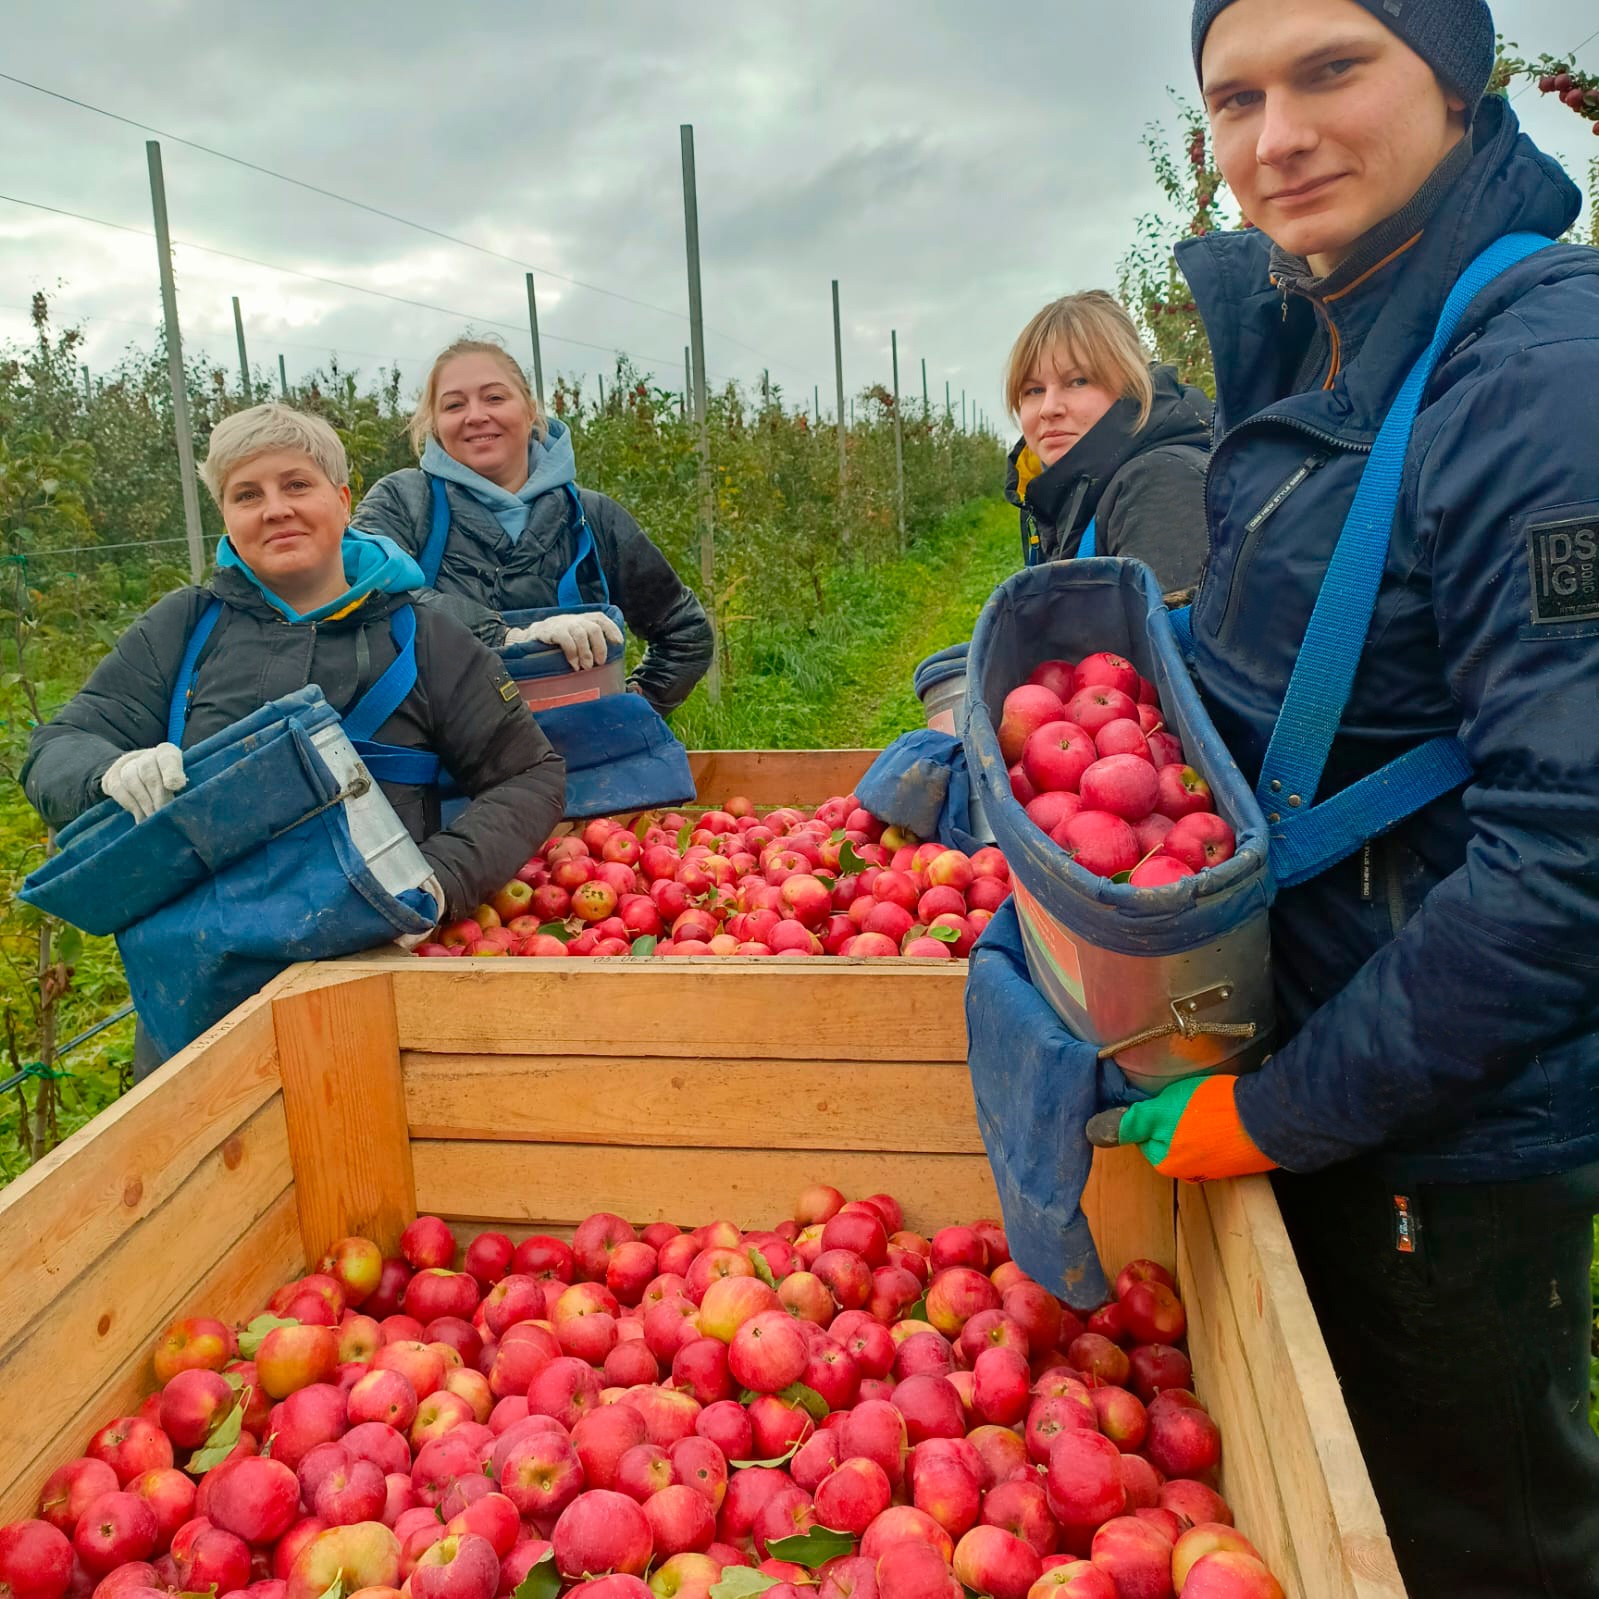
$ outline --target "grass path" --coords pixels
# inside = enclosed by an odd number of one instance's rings
[[[785,748],[878,747],[924,721],[911,681],[915,667],[927,654],[969,637],[977,615],[994,586],[1018,566],[1015,512],[1000,500],[974,501],[948,516],[904,558],[873,569],[843,568],[829,579],[827,614],[814,626],[774,621],[756,629],[749,666],[742,665],[717,708],[710,707],[701,687],[673,718],[673,729],[689,748]]]

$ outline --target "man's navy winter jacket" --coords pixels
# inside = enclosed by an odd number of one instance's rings
[[[1272,917],[1279,1007],[1289,1042],[1237,1091],[1240,1119],[1260,1147],[1288,1170],[1310,1170],[1381,1147],[1418,1177],[1468,1182],[1552,1173],[1599,1157],[1599,251],[1566,246],[1537,253],[1477,297],[1427,391],[1408,453],[1392,542],[1362,661],[1322,785],[1323,798],[1434,734],[1459,734],[1476,771],[1470,782],[1315,880],[1280,894]],[[1206,492],[1211,554],[1193,615],[1201,689],[1224,738],[1254,782],[1326,567],[1381,420],[1463,268],[1497,237],[1518,230],[1558,237],[1577,216],[1581,196],[1559,167],[1524,138],[1507,104],[1490,99],[1477,117],[1471,163],[1425,231],[1331,303],[1288,296],[1269,281],[1268,240],[1253,232],[1186,240],[1177,252],[1211,336],[1217,374],[1216,441]],[[1332,323],[1328,387],[1291,393],[1315,316]]]

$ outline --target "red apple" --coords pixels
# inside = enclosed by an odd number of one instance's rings
[[[80,1562],[92,1575],[103,1576],[122,1564],[144,1561],[155,1552],[158,1536],[157,1521],[149,1506],[135,1494],[122,1489],[101,1496],[90,1504],[81,1516],[73,1535],[73,1546]]]
[[[1103,727],[1116,720],[1137,720],[1136,703],[1125,693],[1111,686],[1093,685],[1080,688],[1065,707],[1065,718],[1082,728],[1091,740]]]
[[[992,1599],[1025,1599],[1030,1589],[1042,1574],[1041,1558],[1028,1543],[999,1527],[985,1524],[973,1527],[963,1535],[954,1552],[953,1568],[956,1578],[967,1588]]]
[[[1058,1435],[1050,1451],[1046,1483],[1050,1509],[1060,1522],[1076,1527],[1096,1527],[1124,1511],[1127,1496],[1119,1471],[1120,1454],[1113,1442],[1088,1429],[1073,1429]]]
[[[1211,812],[1195,812],[1181,818],[1167,835],[1162,847],[1165,852],[1197,871],[1221,864],[1233,856],[1236,845],[1235,832],[1225,820]]]
[[[1085,809],[1109,812],[1131,823],[1154,810],[1158,794],[1158,778],[1155,769],[1143,758],[1135,754],[1112,754],[1094,761],[1081,775],[1079,790]]]
[[[1087,871],[1102,877],[1112,877],[1135,866],[1140,859],[1135,835],[1129,823],[1119,816],[1102,811],[1085,810],[1062,825],[1057,838],[1065,852]]]
[[[1060,719],[1045,724],[1030,735],[1022,752],[1021,763],[1027,778],[1038,791],[1077,792],[1082,775],[1097,759],[1091,733],[1074,720]]]
[[[1144,859],[1133,870],[1128,879],[1130,886],[1138,888],[1159,888],[1195,875],[1193,870],[1182,862],[1169,855],[1157,852]]]
[[[73,1564],[73,1545],[61,1530],[44,1520],[28,1519],[0,1527],[0,1594],[7,1599],[62,1599],[72,1578]]]
[[[589,1575],[616,1572],[638,1576],[647,1568],[654,1548],[649,1522],[641,1508],[623,1494],[593,1488],[577,1496],[562,1513],[553,1530],[552,1541],[557,1569],[564,1578],[575,1580]]]
[[[212,1318],[190,1317],[175,1321],[162,1334],[153,1353],[156,1379],[164,1386],[178,1371],[197,1367],[219,1371],[236,1352],[236,1341],[226,1324]]]
[[[455,1253],[455,1240],[447,1225],[438,1217],[422,1216],[407,1226],[401,1236],[400,1246],[402,1254],[413,1270],[432,1268],[446,1269],[452,1264]]]
[[[1175,822],[1189,815],[1213,812],[1214,806],[1209,783],[1191,766],[1172,763],[1159,766],[1157,773],[1157,792],[1156,809]]]
[[[997,733],[1002,756],[1008,767],[1021,759],[1023,745],[1035,730],[1052,721],[1060,720],[1063,713],[1063,700],[1047,688],[1036,685],[1022,685],[1005,697]]]

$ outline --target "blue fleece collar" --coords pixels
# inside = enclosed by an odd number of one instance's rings
[[[570,431],[564,423],[551,417],[547,437],[530,439],[528,458],[529,478],[514,495],[449,455],[432,435],[428,437],[420,462],[424,472],[460,486],[491,513],[514,545],[526,528],[532,503],[543,495],[575,482],[575,459]]]
[[[425,587],[422,571],[414,559],[386,536],[348,529],[342,540],[343,572],[350,587],[339,597],[308,613],[298,613],[262,582],[224,535],[217,548],[217,569],[235,568],[280,612],[292,623],[316,622],[346,610],[373,593],[400,593]]]

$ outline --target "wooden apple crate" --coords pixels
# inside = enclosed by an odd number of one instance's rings
[[[446,1216],[463,1238],[486,1226],[513,1233],[563,1229],[601,1208],[644,1221],[775,1223],[810,1182],[897,1195],[914,1230],[999,1214],[964,1068],[963,963],[449,961],[382,958],[293,968],[0,1194],[0,1522],[33,1513],[44,1476],[152,1390],[151,1344],[169,1320],[194,1313],[244,1320],[339,1236],[364,1232],[392,1252],[403,1225],[419,1212]],[[1243,1528],[1297,1599],[1398,1599],[1404,1592],[1342,1398],[1268,1183],[1261,1178],[1174,1190],[1132,1151],[1098,1155],[1085,1205],[1107,1264],[1147,1255],[1176,1270],[1187,1306],[1197,1387],[1224,1431],[1224,1488]],[[700,792],[716,799],[741,791],[763,805],[816,800],[852,786],[870,752],[698,755]]]

